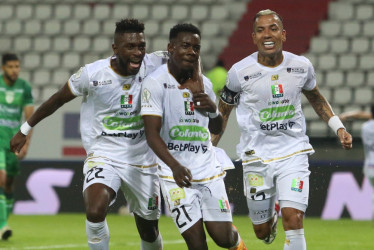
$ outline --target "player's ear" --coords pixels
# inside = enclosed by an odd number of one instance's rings
[[[114,42],[113,44],[112,42],[112,46],[113,54],[116,55],[117,53],[117,47]]]
[[[168,50],[169,54],[172,54],[174,51],[175,47],[173,43],[171,42],[169,43],[168,44]]]

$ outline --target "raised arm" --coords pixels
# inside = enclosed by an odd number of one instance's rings
[[[334,113],[330,105],[324,96],[320,92],[318,86],[311,90],[303,90],[303,93],[306,97],[320,118],[327,123],[334,131],[338,136],[340,140],[341,144],[344,149],[352,149],[352,136],[348,133],[338,117]]]
[[[162,125],[162,118],[158,116],[148,115],[143,115],[142,117],[144,121],[145,132],[146,136],[147,142],[150,147],[154,152],[165,164],[169,166],[173,173],[174,180],[179,187],[187,187],[191,186],[192,175],[189,169],[181,165],[170,153],[165,143],[161,137],[160,133]]]
[[[21,160],[26,156],[28,149],[29,144],[31,139],[32,131],[31,129],[30,131],[26,137],[26,141],[24,145],[20,151],[17,155],[18,159]],[[34,105],[28,105],[24,107],[24,112],[25,120],[27,121],[32,115],[34,111]]]
[[[76,97],[70,90],[67,82],[59,91],[54,94],[46,101],[32,114],[30,118],[27,119],[27,123],[25,123],[21,129],[25,129],[28,131],[42,120],[48,116],[52,114],[59,108],[66,103],[70,101]],[[22,133],[21,130],[10,140],[10,148],[12,152],[19,153],[26,141],[26,136],[27,132]]]

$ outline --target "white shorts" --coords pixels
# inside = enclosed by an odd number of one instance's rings
[[[281,208],[286,207],[292,207],[305,212],[308,205],[309,191],[309,177],[310,173],[309,169],[308,156],[307,154],[301,154],[279,161],[266,164],[267,163],[258,162],[243,166],[244,191],[247,201],[250,216],[253,224],[261,224],[273,218],[274,204],[277,196],[280,203]]]
[[[83,171],[84,179],[83,191],[92,184],[99,183],[103,184],[113,189],[117,195],[118,190],[121,188],[128,203],[130,208],[130,212],[134,212],[141,217],[148,220],[157,220],[160,216],[160,190],[159,181],[157,173],[157,165],[146,168],[142,168],[127,164],[121,164],[113,162],[110,165],[109,163],[97,162],[91,160],[85,162]],[[116,197],[111,201],[111,205],[115,202]]]
[[[175,182],[167,181],[160,179],[161,188],[164,199],[167,204],[172,217],[181,234],[192,226],[202,218],[205,221],[227,221],[232,222],[232,216],[224,183],[222,179],[220,179],[204,184],[194,184],[189,188],[181,188],[177,186]]]

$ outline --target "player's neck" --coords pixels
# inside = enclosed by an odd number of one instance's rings
[[[259,53],[258,54],[258,63],[262,64],[263,66],[270,67],[276,67],[280,65],[283,61],[284,57],[282,52],[271,55],[263,55]]]
[[[193,76],[193,72],[191,71],[184,71],[180,69],[173,64],[168,62],[168,70],[170,74],[174,77],[179,84],[183,84],[185,82]]]
[[[3,75],[3,80],[7,86],[12,87],[14,85],[15,81],[13,81],[10,79],[5,75]]]

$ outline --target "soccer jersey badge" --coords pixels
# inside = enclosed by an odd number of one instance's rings
[[[230,206],[227,200],[223,199],[221,200],[219,200],[219,205],[221,212],[226,212],[224,213],[230,212]]]
[[[134,96],[127,94],[123,95],[121,95],[121,108],[131,108],[132,106],[132,100],[133,98],[132,97]]]
[[[154,210],[158,208],[158,205],[159,201],[158,203],[159,198],[157,195],[155,198],[151,197],[153,198],[149,198],[148,205],[148,210]]]
[[[10,104],[14,101],[15,93],[12,91],[6,91],[5,94],[5,99],[8,104]]]
[[[302,192],[303,188],[303,181],[299,179],[301,178],[296,178],[298,179],[294,179],[292,180],[291,189],[293,191]]]
[[[272,91],[272,95],[274,99],[275,98],[283,97],[283,88],[282,84],[275,84],[277,85],[272,85],[271,87]]]
[[[188,115],[194,115],[194,106],[193,102],[189,101],[184,101],[185,110],[185,114]]]

